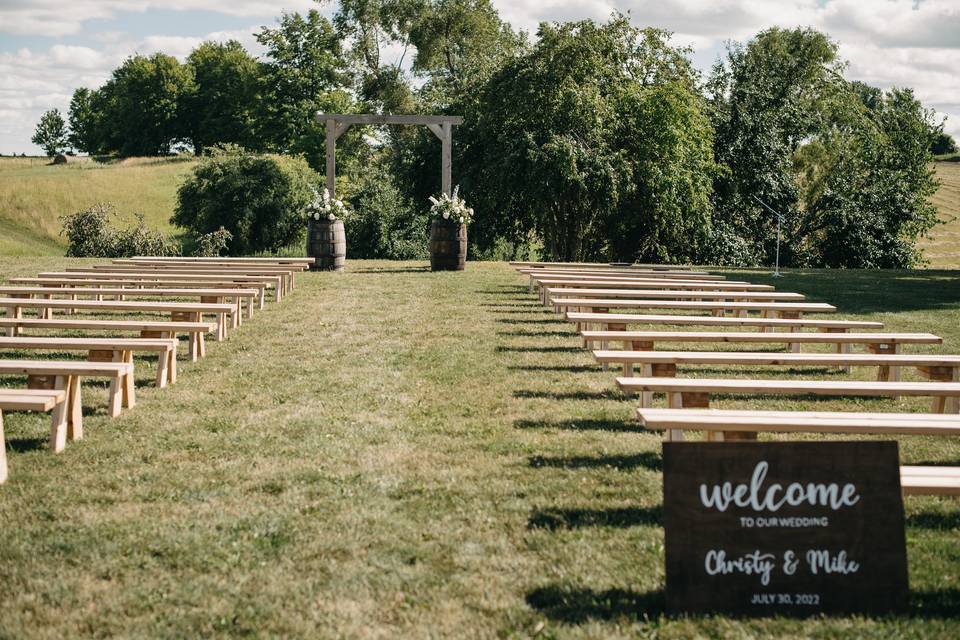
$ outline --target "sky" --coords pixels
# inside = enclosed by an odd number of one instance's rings
[[[563,21],[589,18],[604,21],[615,11],[628,12],[635,25],[666,28],[675,34],[673,43],[694,47],[693,62],[705,72],[722,53],[727,41],[745,41],[763,28],[809,26],[825,32],[839,43],[840,56],[850,63],[845,76],[883,88],[912,87],[921,101],[947,120],[945,129],[960,141],[960,0],[493,0],[502,17],[515,27],[534,33],[540,21]],[[0,0],[0,153],[41,153],[29,140],[42,112],[57,107],[65,114],[75,87],[99,87],[119,63],[132,54],[162,51],[183,60],[196,45],[205,40],[238,40],[257,56],[262,52],[252,35],[264,26],[274,25],[282,10],[302,12],[314,7],[331,16],[336,3],[305,0]]]

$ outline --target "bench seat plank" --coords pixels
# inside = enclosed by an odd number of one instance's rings
[[[22,390],[0,389],[0,485],[7,481],[8,472],[3,416],[3,411],[19,411],[52,412],[50,442],[51,451],[57,452],[61,451],[65,445],[67,426],[67,413],[66,408],[67,390]]]
[[[860,381],[784,380],[717,379],[654,377],[617,377],[617,384],[625,391],[725,393],[744,394],[797,394],[875,396],[896,396],[900,395],[919,396],[937,395],[960,396],[960,383],[948,382],[920,382]]]
[[[132,362],[132,354],[137,351],[154,352],[159,353],[156,381],[156,385],[161,388],[176,381],[176,358],[177,340],[173,338],[165,339],[86,338],[39,337],[0,337],[0,350],[22,350],[87,351],[92,355],[100,351],[113,352],[113,361]],[[132,394],[132,375],[126,382]]]
[[[597,361],[603,363],[688,364],[723,365],[785,365],[862,366],[950,367],[960,367],[960,355],[922,354],[897,354],[845,353],[841,354],[821,353],[793,353],[739,352],[630,351],[596,350],[592,353]]]
[[[588,278],[579,279],[575,278],[543,278],[531,277],[538,286],[563,288],[567,287],[586,287],[604,289],[655,289],[659,288],[747,291],[773,291],[774,287],[770,285],[743,283],[728,281],[665,280],[661,279],[610,279]]]
[[[736,291],[692,290],[649,290],[576,288],[546,287],[548,299],[558,296],[587,298],[592,297],[600,298],[623,299],[639,298],[656,299],[666,298],[679,300],[687,298],[691,299],[743,301],[797,301],[806,299],[803,294],[788,292],[776,292],[762,291],[758,292]]]
[[[708,302],[686,301],[669,301],[649,299],[624,299],[574,298],[554,298],[550,303],[557,309],[561,311],[567,308],[640,308],[719,311],[743,311],[805,313],[831,313],[837,311],[835,306],[826,303],[754,302]]]

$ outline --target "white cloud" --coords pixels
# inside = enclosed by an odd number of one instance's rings
[[[851,63],[846,75],[886,89],[895,86],[913,87],[919,99],[949,118],[946,129],[960,139],[960,5],[958,0],[585,0],[493,0],[502,17],[517,27],[534,33],[539,22],[585,19],[605,20],[614,11],[628,12],[635,25],[663,27],[675,32],[675,44],[694,46],[696,63],[706,70],[727,39],[743,41],[768,26],[809,26],[828,32],[840,45],[840,55]],[[42,110],[55,107],[65,110],[73,89],[79,86],[100,86],[114,67],[130,54],[163,51],[183,59],[200,41],[237,39],[255,55],[263,51],[252,36],[259,26],[279,16],[282,10],[302,11],[317,7],[328,15],[332,5],[299,0],[137,0],[0,0],[0,33],[52,36],[62,40],[49,48],[3,52],[0,40],[0,152],[32,150],[29,138]],[[184,30],[179,33],[157,33],[136,42],[123,32],[123,14],[151,9],[184,10]],[[189,10],[206,10],[230,16],[244,16],[259,24],[246,29],[211,33],[201,37],[189,35]],[[69,36],[84,33],[85,23],[92,19],[113,20],[88,36],[84,47],[70,41]],[[393,62],[402,52],[389,51],[385,61]]]

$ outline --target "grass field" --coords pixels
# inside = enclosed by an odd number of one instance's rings
[[[663,613],[663,547],[660,438],[637,430],[631,418],[636,403],[617,394],[611,373],[597,367],[567,324],[538,306],[507,265],[470,263],[465,273],[430,274],[418,264],[351,261],[345,274],[305,274],[285,304],[269,306],[197,364],[184,363],[178,384],[164,390],[142,387],[137,407],[112,421],[103,415],[104,388],[86,392],[86,438],[55,457],[44,450],[48,418],[24,413],[8,416],[10,479],[0,492],[0,638],[119,637],[348,637],[567,638],[632,637],[702,638],[811,637],[957,638],[960,634],[960,501],[934,498],[906,498],[908,552],[912,597],[908,613],[896,617],[738,620],[721,617],[670,618]],[[955,272],[809,272],[789,272],[776,285],[835,303],[843,316],[884,320],[889,330],[938,332],[947,342],[930,350],[956,353],[960,345],[960,276]],[[725,398],[718,406],[926,411],[927,400]],[[904,463],[960,463],[960,442],[919,436],[900,443]],[[0,259],[0,273],[25,275],[64,265],[65,259]],[[803,368],[789,376],[843,377],[831,371]],[[768,368],[735,372],[742,376],[788,375]],[[138,366],[139,377],[147,384],[153,367]],[[712,368],[688,370],[683,375],[718,373]],[[745,274],[757,282],[769,281],[763,272]]]
[[[937,207],[942,225],[938,225],[921,244],[924,250],[924,254],[932,268],[955,268],[960,266],[960,162],[938,162],[936,166],[938,179],[943,183],[932,201]]]
[[[80,210],[98,202],[108,201],[116,205],[127,222],[133,222],[132,213],[142,213],[149,226],[169,233],[175,230],[169,223],[176,201],[176,190],[185,174],[192,169],[194,162],[191,158],[133,158],[106,164],[84,161],[54,166],[45,158],[0,158],[0,255],[63,255],[66,244],[60,234],[59,216]]]

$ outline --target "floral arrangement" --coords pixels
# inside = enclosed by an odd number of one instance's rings
[[[322,194],[313,188],[314,198],[307,206],[307,217],[317,221],[324,219],[331,221],[341,219],[347,215],[348,211],[345,203],[341,200],[331,196],[327,188],[323,188]]]
[[[451,220],[464,224],[468,224],[472,221],[474,210],[466,205],[465,201],[458,195],[459,186],[454,188],[452,195],[444,193],[437,198],[430,196],[429,200],[431,204],[430,214],[441,218],[445,220]]]

